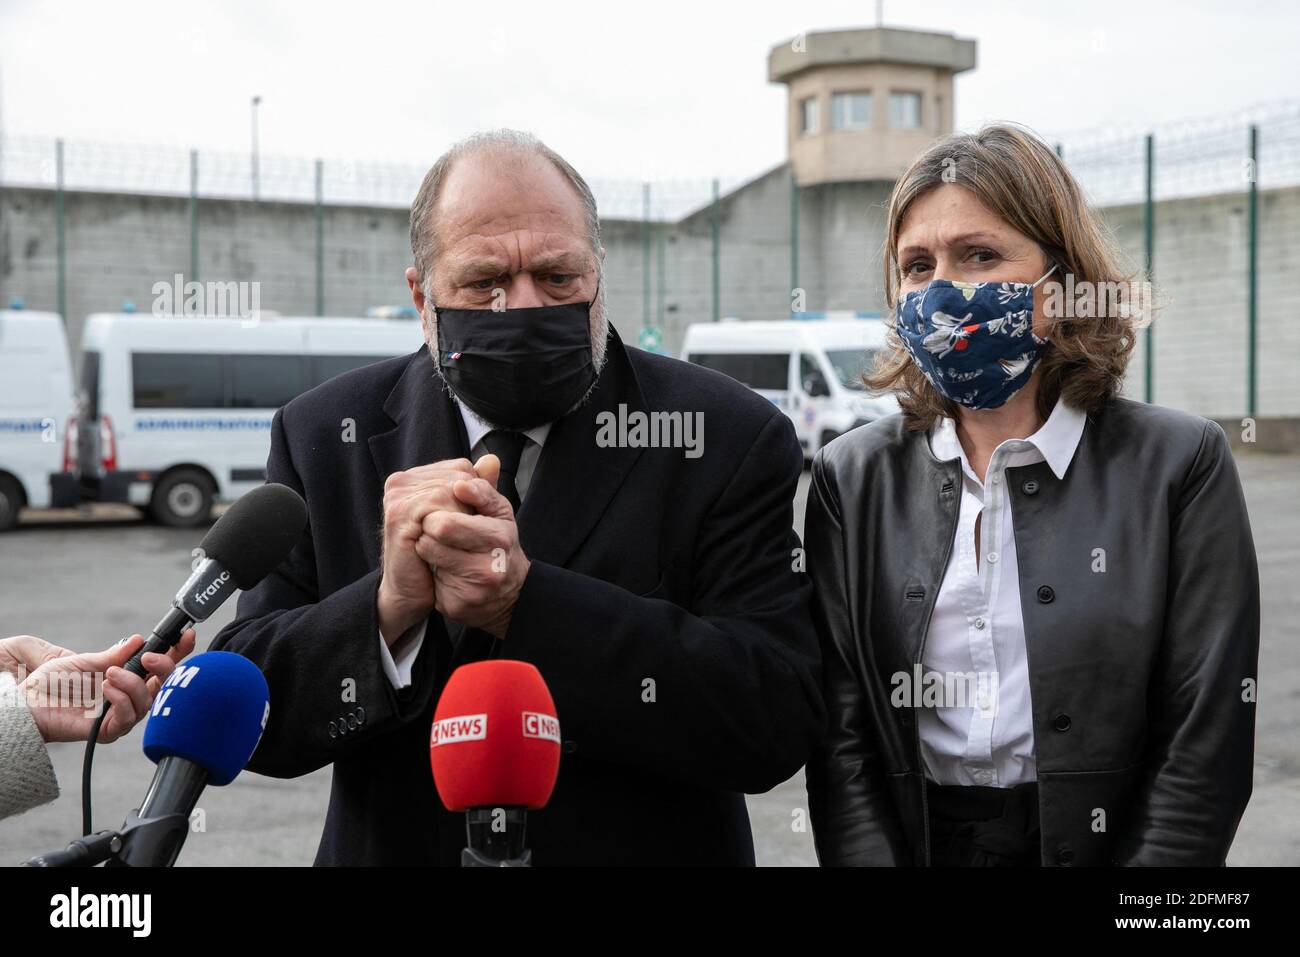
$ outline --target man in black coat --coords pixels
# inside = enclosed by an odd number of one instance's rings
[[[726,376],[624,346],[605,318],[598,222],[590,189],[564,160],[527,135],[500,132],[459,143],[431,169],[411,210],[415,266],[406,273],[429,347],[343,375],[290,402],[275,416],[266,477],[302,493],[311,519],[302,541],[274,573],[240,598],[237,616],[211,644],[247,656],[261,667],[271,687],[271,718],[250,769],[289,778],[333,763],[333,788],[317,864],[458,864],[465,841],[465,819],[440,805],[429,764],[430,722],[441,688],[457,665],[492,656],[536,665],[556,701],[562,738],[559,778],[547,808],[529,815],[527,839],[535,864],[753,864],[755,855],[743,795],[767,790],[798,772],[823,729],[819,656],[791,508],[803,454],[782,412]]]

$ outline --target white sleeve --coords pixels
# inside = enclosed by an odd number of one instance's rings
[[[427,619],[417,627],[413,628],[395,642],[391,651],[382,633],[379,633],[381,663],[385,674],[395,688],[400,689],[410,686],[412,679],[411,674],[414,662],[422,645],[427,627]]]
[[[8,817],[53,800],[59,796],[58,783],[41,735],[28,708],[22,691],[11,674],[0,670],[0,818]]]

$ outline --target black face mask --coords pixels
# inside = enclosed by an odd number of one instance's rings
[[[442,375],[460,401],[485,421],[496,427],[524,430],[562,417],[585,395],[597,378],[591,355],[590,301],[551,306],[498,310],[486,309],[437,309],[438,365]]]

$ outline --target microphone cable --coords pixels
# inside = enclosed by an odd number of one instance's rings
[[[89,835],[93,833],[92,824],[92,799],[91,776],[95,748],[100,731],[111,704],[101,695],[102,699],[99,713],[94,722],[87,743],[83,759],[81,797],[82,811],[82,835]]]

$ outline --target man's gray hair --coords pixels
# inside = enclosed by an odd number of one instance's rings
[[[509,129],[498,129],[476,133],[456,143],[437,159],[426,175],[411,207],[410,232],[415,269],[419,272],[424,290],[428,293],[433,263],[437,253],[435,238],[437,232],[433,219],[433,214],[446,174],[455,160],[477,153],[487,153],[518,157],[543,157],[559,170],[574,188],[583,203],[589,240],[599,269],[600,225],[595,197],[583,177],[566,160],[531,133]]]

